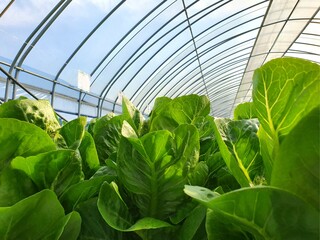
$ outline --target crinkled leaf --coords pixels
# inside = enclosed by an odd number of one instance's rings
[[[185,193],[213,210],[210,214],[214,214],[215,221],[208,220],[207,225],[208,239],[228,239],[231,235],[231,230],[234,239],[243,239],[244,234],[248,236],[254,236],[255,239],[316,239],[319,235],[319,212],[292,193],[273,187],[264,187],[244,188],[221,195],[202,187],[190,186],[185,186]]]
[[[76,212],[66,216],[65,216],[63,208],[60,204],[55,194],[50,190],[44,190],[23,200],[10,207],[0,207],[0,239],[14,240],[19,239],[28,239],[32,240],[51,239],[66,239],[64,233],[72,233],[68,239],[77,239],[77,229],[80,229],[81,221]]]
[[[81,156],[82,162],[82,169],[86,178],[87,178],[91,177],[100,166],[100,164],[96,148],[93,137],[86,131],[85,132],[78,150],[79,150]]]
[[[238,120],[247,119],[257,118],[257,115],[254,104],[253,102],[245,102],[238,105],[237,106],[234,111],[234,120]]]
[[[319,207],[320,205],[319,200],[320,192],[319,193],[320,174],[320,108],[317,107],[304,117],[300,121],[286,137],[280,145],[279,152],[274,162],[274,164],[271,181],[271,185],[283,188],[294,193],[315,207],[319,212]]]
[[[86,121],[87,123],[86,117],[79,117],[69,122],[62,127],[59,132],[63,137],[69,149],[73,149],[74,150],[78,149],[80,145],[85,132]]]
[[[156,109],[156,114],[152,114],[150,120],[150,131],[165,129],[172,131],[180,124],[190,124],[197,120],[195,119],[200,116],[206,117],[210,111],[210,104],[209,99],[205,96],[194,95],[183,96],[175,98],[170,101],[168,100],[162,101],[159,105],[159,109]]]
[[[0,118],[13,118],[24,121],[29,122],[36,125],[46,131],[51,136],[56,130],[60,128],[60,125],[58,121],[55,113],[48,100],[36,100],[28,99],[24,97],[20,97],[20,98],[13,100],[8,101],[0,106]]]
[[[55,151],[49,152],[25,158],[21,157],[18,157],[12,160],[11,165],[13,168],[18,169],[24,172],[32,179],[39,189],[49,188],[55,191],[58,196],[64,192],[67,188],[83,179],[83,175],[81,169],[81,160],[76,152],[72,150],[57,150]]]
[[[319,98],[320,94],[320,66],[307,60],[292,58],[281,58],[272,60],[255,71],[253,78],[253,101],[260,124],[261,134],[259,129],[259,136],[261,140],[261,150],[265,163],[266,168],[267,180],[270,180],[273,162],[279,149],[279,145],[284,136],[288,134],[299,121],[305,116],[315,107],[320,104]]]
[[[35,155],[39,153],[50,151],[56,149],[56,146],[47,133],[38,127],[32,124],[18,120],[14,119],[6,118],[0,118],[0,167],[0,171],[4,166],[9,164],[12,159],[17,156],[21,156],[25,157]]]

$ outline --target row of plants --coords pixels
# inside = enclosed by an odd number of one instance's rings
[[[215,118],[210,115],[210,102],[206,96],[190,95],[172,99],[165,97],[157,98],[150,116],[146,119],[127,98],[123,97],[121,115],[110,114],[93,120],[88,123],[86,117],[80,117],[60,126],[54,111],[47,101],[21,98],[0,105],[0,239],[146,239],[179,239],[184,240],[231,239],[318,239],[319,235],[320,103],[320,66],[305,60],[293,58],[282,58],[273,60],[256,70],[253,79],[253,101],[241,104],[235,109],[233,118]]]

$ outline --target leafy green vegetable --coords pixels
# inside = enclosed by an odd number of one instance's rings
[[[21,121],[20,120],[4,118],[0,118],[0,157],[0,171],[4,166],[8,165],[13,158],[17,156],[21,156],[25,157],[34,155],[40,153],[56,149],[55,145],[51,139],[43,130],[32,124]]]
[[[171,100],[167,98],[160,98],[158,102],[156,100],[155,106],[152,112],[150,119],[150,131],[161,130],[167,130],[172,131],[181,124],[190,124],[196,121],[197,117],[205,117],[209,114],[210,110],[210,104],[209,99],[205,96],[191,95],[186,96],[182,96]]]
[[[263,187],[245,188],[221,195],[201,187],[191,186],[185,186],[185,192],[214,211],[210,212],[213,216],[207,220],[207,225],[208,239],[225,239],[232,236],[237,239],[246,239],[242,235],[252,236],[256,239],[316,239],[319,235],[319,214],[309,205],[293,194],[284,190],[272,187]]]
[[[87,178],[91,177],[100,166],[100,164],[96,148],[93,137],[87,132],[85,132],[80,145],[78,149],[80,153],[82,160],[82,169],[86,178]]]
[[[144,117],[143,116],[137,108],[124,96],[122,96],[122,115],[126,117],[126,121],[133,127],[138,136],[139,135],[142,134],[141,133],[144,121]]]
[[[98,119],[94,126],[93,132],[94,132],[93,136],[97,151],[99,157],[100,163],[104,164],[104,162],[114,154],[118,152],[118,148],[121,135],[122,124],[125,119],[125,117],[121,115],[117,116],[107,115]]]
[[[56,130],[60,128],[60,125],[58,121],[55,113],[48,100],[31,100],[24,97],[17,98],[19,99],[9,101],[1,105],[0,106],[0,118],[13,118],[24,121],[32,123],[36,125],[46,131],[51,136]]]
[[[240,176],[235,173],[240,171],[235,168],[240,168],[251,186],[253,184],[253,180],[257,177],[261,177],[263,173],[263,164],[262,159],[259,152],[259,140],[257,136],[258,127],[258,123],[255,119],[249,120],[243,120],[233,121],[229,119],[217,119],[216,122],[219,132],[225,143],[227,147],[229,152],[231,153],[230,158],[225,162],[231,162],[227,165],[238,181],[240,185],[241,183]],[[226,146],[222,146],[220,149],[221,153],[224,158],[227,155],[224,151]],[[219,147],[223,142],[218,141]],[[216,135],[217,139],[221,137]],[[237,164],[234,164],[235,160]]]
[[[58,196],[61,194],[72,185],[77,183],[83,179],[83,174],[81,170],[81,160],[76,152],[72,150],[58,150],[50,152],[44,153],[35,156],[31,156],[26,158],[22,157],[17,157],[11,161],[11,165],[14,169],[18,169],[26,173],[34,182],[37,185],[38,189],[42,189],[46,188],[54,190]]]
[[[257,114],[255,108],[255,106],[253,102],[245,102],[240,104],[235,108],[234,113],[234,119],[237,120],[248,119],[257,118]]]
[[[71,186],[59,197],[59,199],[65,210],[69,212],[70,211],[74,210],[77,206],[79,204],[90,199],[90,198],[97,197],[101,186],[105,181],[110,182],[114,180],[116,176],[112,175],[109,175],[105,174],[105,175],[97,177],[82,181]]]
[[[104,183],[101,188],[98,201],[98,207],[102,216],[107,223],[114,228],[121,231],[136,231],[150,229],[161,228],[166,227],[170,227],[171,225],[163,221],[154,218],[148,217],[140,219],[135,223],[133,217],[130,213],[128,208],[122,199],[118,191],[117,185],[113,182],[110,184]]]
[[[293,128],[297,123],[315,107],[319,105],[320,85],[320,65],[304,60],[292,58],[281,58],[272,60],[260,68],[255,71],[253,78],[253,101],[259,121],[261,126],[258,134],[261,141],[261,150],[265,163],[267,180],[270,180],[271,173],[274,160],[278,151],[280,142]]]
[[[132,195],[134,201],[142,216],[164,219],[174,212],[183,199],[183,185],[187,182],[187,173],[194,168],[199,156],[199,139],[197,131],[195,127],[191,125],[181,125],[175,130],[174,138],[171,133],[165,130],[161,130],[149,133],[141,137],[140,139],[135,136],[122,138],[120,142],[118,157],[117,161],[118,167],[118,175],[121,182]],[[161,205],[161,211],[158,210]]]
[[[319,188],[320,180],[319,176],[320,166],[320,106],[314,109],[299,122],[286,137],[280,145],[279,152],[274,162],[271,181],[271,185],[280,187],[294,193],[315,207],[319,211],[320,204],[319,199],[320,193]]]
[[[24,173],[20,171],[15,169],[11,169],[10,167],[5,167],[0,173],[0,207],[10,206],[27,197],[37,192],[37,188],[31,179]]]
[[[33,240],[40,239],[66,239],[66,234],[69,239],[77,239],[80,230],[81,220],[78,213],[74,212],[70,213],[70,215],[65,216],[64,211],[55,194],[49,190],[44,190],[21,201],[10,207],[0,207],[0,239],[10,239],[14,240],[19,239],[28,239]]]
[[[97,206],[97,197],[95,198],[91,198],[88,200],[81,203],[76,207],[76,211],[80,213],[82,219],[81,226],[81,231],[78,238],[80,240],[86,240],[101,239],[106,240],[127,239],[131,239],[126,237],[125,238],[125,234],[112,228],[105,222],[100,213]]]
[[[64,139],[66,143],[68,148],[74,150],[78,149],[81,143],[83,137],[85,133],[86,119],[86,117],[80,117],[78,118],[73,120],[64,125],[59,131],[60,134]]]

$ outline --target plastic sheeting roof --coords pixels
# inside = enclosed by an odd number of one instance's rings
[[[272,1],[258,0],[169,0],[165,1],[155,0],[59,0],[2,0],[0,4],[0,66],[39,98],[45,98],[50,100],[55,109],[69,119],[82,115],[93,117],[101,116],[110,111],[120,112],[119,99],[124,93],[144,114],[148,114],[156,97],[161,96],[175,97],[193,93],[207,95],[211,102],[211,114],[220,117],[231,117],[235,106],[242,102],[251,100],[251,79],[254,70],[266,62],[276,57],[289,56],[299,57],[320,63],[320,0],[276,0]],[[0,99],[5,101],[22,95],[29,96],[25,91],[7,79],[4,74],[0,72]]]

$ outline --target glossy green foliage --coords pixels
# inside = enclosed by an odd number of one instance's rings
[[[320,212],[320,204],[319,200],[320,192],[320,131],[320,107],[318,106],[302,119],[291,131],[280,145],[279,152],[274,162],[271,180],[271,185],[283,188],[294,193],[302,198]]]
[[[234,239],[316,239],[319,234],[319,213],[313,208],[295,195],[282,189],[271,187],[263,187],[245,188],[221,195],[204,188],[192,186],[186,186],[185,192],[205,205],[212,210],[208,216],[207,221],[207,227],[208,239],[227,239],[231,237]]]
[[[73,212],[67,215],[64,214],[63,208],[60,204],[55,194],[49,190],[44,190],[36,194],[21,201],[10,207],[0,207],[0,239],[14,240],[19,239],[39,240],[44,239],[52,240],[59,239],[77,239],[80,231],[81,219],[77,212]]]
[[[22,157],[17,157],[11,161],[11,166],[15,169],[20,170],[27,174],[33,181],[37,186],[39,190],[46,188],[54,190],[58,196],[61,194],[72,185],[77,183],[83,179],[83,174],[81,170],[81,160],[76,152],[72,150],[56,150],[56,151],[39,154],[35,156],[31,156],[26,158]]]
[[[209,114],[210,110],[210,104],[209,99],[205,96],[190,95],[178,97],[174,99],[164,98],[158,98],[155,103],[155,105],[150,118],[150,131],[161,130],[167,130],[172,131],[181,124],[191,124],[197,121],[197,117],[205,117]]]
[[[271,61],[255,71],[253,78],[253,101],[260,124],[259,135],[261,142],[261,150],[265,163],[267,180],[270,180],[273,163],[282,140],[293,128],[297,123],[315,107],[319,105],[320,87],[320,65],[304,60],[292,58],[279,58]]]
[[[248,119],[257,118],[257,114],[255,108],[255,106],[253,102],[245,102],[238,105],[237,106],[234,111],[234,118],[235,120]]]
[[[221,154],[226,164],[239,183],[242,187],[253,185],[253,180],[257,177],[261,177],[263,172],[263,163],[260,155],[259,140],[257,135],[258,127],[258,121],[253,119],[251,120],[239,120],[235,121],[228,119],[217,119],[215,129],[216,138],[220,149]]]
[[[189,95],[173,99],[162,97],[157,99],[149,119],[145,120],[140,112],[127,98],[123,97],[121,116],[111,113],[88,124],[83,116],[60,127],[53,121],[51,128],[45,125],[51,121],[43,111],[54,112],[47,103],[23,99],[15,100],[2,105],[0,111],[0,239],[106,239],[151,240],[176,239],[181,240],[245,239],[319,239],[319,159],[320,121],[319,66],[304,60],[285,58],[273,60],[255,72],[253,86],[253,102],[241,104],[235,109],[234,119],[215,119],[209,115],[210,109],[209,99],[205,96]],[[25,109],[29,113],[34,108],[34,113],[24,116]]]
[[[121,137],[121,132],[122,124],[125,118],[121,115],[117,116],[107,115],[103,117],[98,119],[95,124],[93,130],[93,136],[97,151],[100,162],[102,165],[108,158],[112,158],[114,160],[112,156],[117,153],[120,139]]]
[[[54,150],[56,147],[50,137],[43,130],[36,126],[32,124],[18,120],[5,118],[0,118],[0,153],[0,171],[4,166],[9,164],[12,159],[17,156],[21,156],[25,157],[34,155],[43,152]]]
[[[118,166],[118,175],[121,182],[130,193],[142,216],[164,219],[174,212],[183,199],[183,187],[187,182],[187,174],[193,170],[197,163],[199,155],[199,138],[198,133],[195,127],[191,125],[181,125],[174,131],[174,135],[165,130],[161,130],[149,133],[140,138],[131,135],[121,139],[119,149],[117,162]]]

